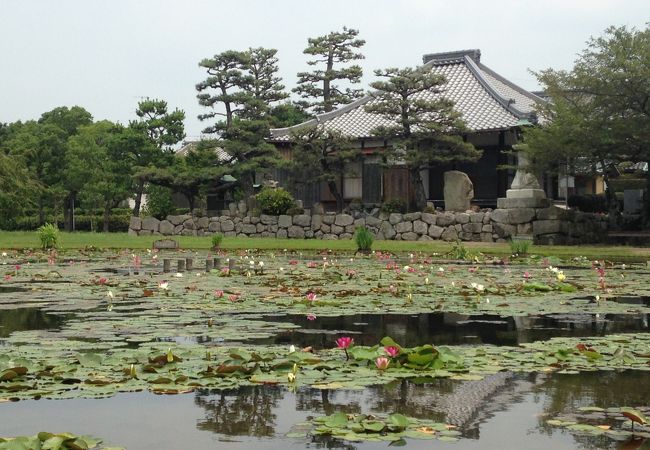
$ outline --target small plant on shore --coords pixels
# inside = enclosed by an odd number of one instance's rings
[[[357,246],[357,251],[365,253],[370,253],[374,239],[374,238],[371,232],[364,226],[360,226],[356,228],[355,239]]]
[[[225,236],[221,233],[217,233],[212,236],[211,240],[212,248],[216,250],[217,249],[219,249],[222,242]]]
[[[527,255],[532,242],[528,240],[512,239],[509,242],[512,255]]]
[[[40,227],[37,230],[41,245],[42,250],[53,249],[57,248],[58,244],[59,236],[59,231],[56,225],[50,223],[46,223]]]
[[[452,248],[448,254],[452,259],[461,260],[467,260],[471,258],[471,255],[469,251],[459,239],[453,244]]]

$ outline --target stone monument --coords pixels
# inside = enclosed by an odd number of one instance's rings
[[[541,188],[536,176],[528,171],[528,160],[526,156],[523,152],[518,152],[517,157],[518,162],[516,173],[510,188],[506,192],[506,197],[497,199],[497,208],[501,209],[522,208],[545,208],[550,206],[550,201],[546,196],[545,191]]]
[[[474,198],[473,184],[465,172],[455,171],[444,172],[444,193],[445,211],[459,211],[464,212],[470,209],[470,201]]]

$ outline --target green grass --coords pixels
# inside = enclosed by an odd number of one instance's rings
[[[220,248],[227,249],[293,250],[327,250],[351,252],[357,251],[355,240],[316,240],[225,237]],[[650,260],[650,247],[609,246],[602,245],[586,246],[547,246],[533,245],[528,253],[546,256],[556,256],[563,258],[582,256],[592,259],[639,260]],[[60,237],[60,249],[65,250],[83,249],[88,246],[99,248],[127,248],[138,249],[151,248],[153,241],[162,236],[131,236],[126,233],[91,233],[87,232],[65,233],[61,232]],[[440,241],[415,242],[410,241],[374,241],[373,250],[396,252],[417,252],[445,254],[452,249],[452,243]],[[37,232],[14,232],[0,231],[0,249],[37,249],[41,247]],[[497,244],[493,243],[464,242],[463,244],[472,253],[483,253],[493,255],[508,255],[512,252],[508,243]],[[176,236],[181,248],[192,249],[210,249],[212,245],[211,237]]]

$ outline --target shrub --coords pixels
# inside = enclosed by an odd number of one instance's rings
[[[39,227],[37,230],[41,244],[41,248],[44,250],[49,249],[55,249],[58,245],[59,231],[55,224],[47,223]]]
[[[467,260],[471,258],[471,255],[469,251],[460,240],[457,240],[448,254],[452,259],[463,260]]]
[[[381,211],[388,213],[405,213],[407,208],[406,202],[404,200],[397,198],[393,199],[390,199],[384,202],[381,207]]]
[[[523,239],[522,240],[512,239],[509,242],[512,254],[515,255],[526,255],[528,252],[531,245],[531,241]]]
[[[263,214],[276,215],[286,214],[289,209],[295,206],[295,201],[292,195],[287,191],[281,188],[274,189],[265,187],[261,191],[257,196],[257,202]]]
[[[356,228],[355,239],[357,246],[358,251],[364,252],[368,252],[371,250],[374,238],[371,232],[364,226],[360,226]]]
[[[171,189],[162,186],[152,185],[147,186],[147,202],[143,216],[152,216],[160,220],[164,220],[169,215],[173,214],[175,210],[172,199],[172,194]]]
[[[427,205],[423,210],[422,212],[431,214],[435,214],[436,212],[435,206]]]
[[[220,246],[225,236],[221,233],[217,233],[212,236],[211,241],[213,250],[214,249],[218,249]]]

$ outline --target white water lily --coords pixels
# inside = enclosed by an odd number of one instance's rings
[[[111,299],[115,298],[114,297],[114,295],[112,291],[110,290],[108,290],[106,294],[107,297]]]
[[[438,270],[438,272],[442,273],[446,270],[442,267],[439,267]]]
[[[169,288],[169,283],[165,281],[163,281],[159,283],[159,288],[163,290],[168,290]]]
[[[176,273],[174,276],[178,278],[179,278],[183,277],[183,274],[181,273]]]
[[[425,277],[424,281],[426,286],[427,285],[429,284],[429,278],[427,277]]]
[[[7,257],[7,253],[6,252],[2,252],[2,257]]]
[[[263,267],[264,266],[264,262],[263,261],[259,261],[258,265],[259,267]]]
[[[294,353],[296,350],[295,346],[293,344],[289,346],[289,353]]]

